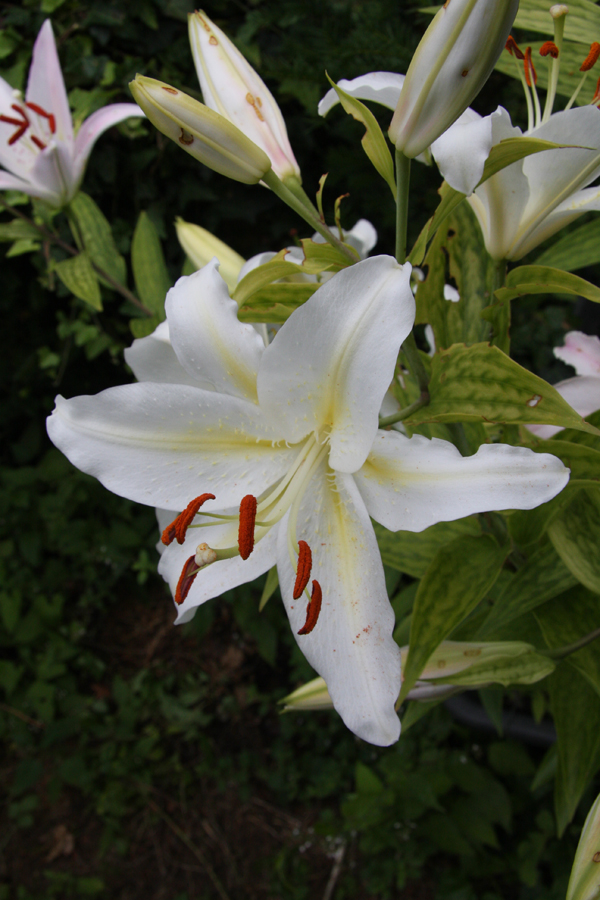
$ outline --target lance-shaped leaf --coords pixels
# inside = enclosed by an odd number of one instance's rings
[[[64,284],[75,296],[84,301],[98,311],[102,311],[102,303],[99,283],[87,253],[82,252],[75,256],[55,264],[54,270]]]
[[[574,644],[600,627],[598,595],[579,585],[577,587],[539,607],[534,614],[542,631],[545,640],[550,648],[559,648]],[[588,682],[600,697],[600,658],[599,647],[596,642],[592,642],[566,657],[568,664],[574,667]]]
[[[523,137],[506,138],[493,146],[485,163],[483,174],[476,187],[484,183],[499,171],[526,157],[546,150],[557,149],[572,145],[559,144],[532,137]],[[439,191],[442,199],[431,219],[427,222],[419,236],[408,258],[413,265],[421,265],[425,257],[429,243],[444,220],[464,199],[467,195],[451,188],[445,181]]]
[[[498,577],[508,550],[499,546],[491,536],[484,535],[480,537],[463,536],[442,547],[435,556],[420,583],[415,600],[411,623],[408,658],[404,671],[400,702],[404,699],[419,677],[427,661],[437,647],[483,598]]]
[[[328,246],[305,240],[302,244],[311,244],[320,251],[311,254],[310,258],[299,264],[286,259],[288,251],[285,247],[269,261],[251,270],[238,283],[232,295],[239,307],[243,307],[253,295],[282,278],[300,275],[304,276],[317,274],[329,270],[335,266],[335,257],[320,250]],[[333,248],[335,255],[339,253]],[[346,259],[344,267],[349,263]]]
[[[428,406],[423,407],[406,420],[406,425],[411,426],[426,422],[481,421],[490,422],[555,424],[597,434],[597,430],[574,411],[551,385],[520,366],[498,348],[479,342],[469,347],[462,344],[455,344],[447,350],[436,353],[432,361],[432,374],[429,386],[431,401]]]
[[[418,533],[406,531],[391,532],[379,524],[374,525],[376,535],[383,563],[388,566],[415,578],[422,577],[439,549],[462,535],[478,536],[482,532],[477,516],[470,516],[453,522],[443,522],[433,525]]]
[[[293,312],[306,302],[319,287],[318,283],[279,283],[275,284],[268,284],[254,292],[239,310],[238,319],[243,322],[258,323],[267,322],[276,324],[285,322]]]
[[[171,286],[171,282],[156,229],[146,212],[141,212],[133,236],[131,251],[131,256],[135,282],[140,298],[146,307],[156,314],[161,322],[165,317],[164,305],[167,292]]]
[[[596,218],[562,237],[542,253],[535,261],[536,266],[551,266],[569,272],[600,263],[600,218]]]
[[[92,262],[114,279],[121,284],[126,285],[126,264],[124,259],[118,252],[113,237],[110,225],[108,221],[92,198],[80,191],[69,204],[68,211],[72,230],[79,247],[86,250]],[[102,281],[110,287],[110,282]]]
[[[573,816],[584,792],[600,765],[600,698],[584,678],[567,662],[563,662],[549,680],[552,713],[558,736],[558,764],[555,788],[555,805],[558,834],[562,834]]]
[[[568,485],[555,497],[549,501],[531,510],[521,511],[514,511],[508,518],[508,527],[509,533],[515,542],[521,546],[527,547],[537,543],[546,532],[550,524],[560,511],[568,505],[580,488],[576,485]]]
[[[585,297],[594,302],[600,302],[600,288],[580,277],[557,268],[535,265],[518,267],[510,271],[506,280],[506,286],[495,291],[496,298],[501,302],[532,294],[561,293],[566,293]]]
[[[21,219],[13,219],[12,221],[0,223],[0,242],[9,242],[23,240],[40,241],[42,237],[39,230],[33,224]]]
[[[553,520],[549,527],[548,532],[556,550],[575,577],[591,591],[600,594],[600,554],[598,550],[600,543],[600,489],[581,489],[569,505]]]
[[[340,87],[327,75],[328,80],[337,94],[344,110],[356,120],[362,123],[366,130],[361,142],[367,156],[377,171],[386,182],[395,198],[396,188],[393,161],[385,137],[375,117],[367,107],[359,100],[347,93]]]

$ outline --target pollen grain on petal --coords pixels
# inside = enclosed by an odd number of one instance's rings
[[[590,50],[586,58],[582,64],[580,68],[580,72],[587,72],[594,66],[598,59],[600,55],[600,43],[594,41],[591,45]]]
[[[245,560],[249,557],[254,547],[254,531],[256,518],[257,504],[257,499],[252,495],[246,495],[240,503],[239,518],[238,545],[241,558]]]
[[[174,597],[175,603],[180,606],[185,600],[195,578],[200,570],[196,567],[195,556],[193,555],[187,559],[183,567],[181,574],[179,578]]]
[[[312,564],[312,554],[309,544],[303,540],[298,541],[299,552],[296,578],[293,593],[293,599],[296,600],[300,598],[309,581]]]
[[[558,58],[559,54],[559,49],[553,41],[549,40],[542,44],[542,45],[539,49],[539,54],[543,57],[550,55],[554,59]]]
[[[191,523],[201,507],[208,499],[215,499],[215,495],[209,493],[205,493],[191,501],[187,506],[162,533],[161,538],[162,543],[168,546],[176,539],[179,544],[183,544],[185,539],[186,533]]]
[[[305,635],[311,633],[316,625],[321,610],[322,600],[322,590],[318,580],[313,580],[312,585],[312,592],[311,599],[307,607],[307,611],[305,625],[296,633],[299,635]]]

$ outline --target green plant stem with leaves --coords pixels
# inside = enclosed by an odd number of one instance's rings
[[[72,256],[78,256],[79,250],[64,241],[56,234],[45,226],[37,223],[20,211],[10,205],[0,196],[0,203],[6,211],[26,222],[38,231],[45,244],[55,244]],[[125,299],[132,303],[150,317],[153,313],[130,291],[104,270],[91,261],[92,267],[98,276],[103,279],[118,293]]]

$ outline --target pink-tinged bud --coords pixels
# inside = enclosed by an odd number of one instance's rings
[[[283,182],[290,177],[300,179],[300,170],[290,145],[284,120],[278,105],[263,81],[229,39],[206,15],[202,10],[189,15],[189,37],[197,73],[206,105],[232,123],[265,152],[271,161],[273,170]]]
[[[138,75],[130,85],[130,89],[138,104],[156,128],[201,162],[210,168],[234,180],[249,184],[258,183],[271,168],[270,158],[263,151],[226,118],[177,89],[157,80]]]
[[[389,131],[390,137],[398,150],[408,157],[413,158],[419,155],[447,130],[466,109],[487,80],[504,47],[519,5],[518,0],[447,0],[432,21],[416,50],[408,70]]]

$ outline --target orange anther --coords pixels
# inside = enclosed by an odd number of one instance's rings
[[[527,47],[524,56],[524,64],[526,83],[530,88],[532,84],[537,84],[537,75],[533,64],[531,51],[531,47]]]
[[[252,495],[246,495],[240,503],[239,520],[238,540],[239,552],[242,559],[246,560],[250,555],[254,547],[254,534],[257,506],[257,499]]]
[[[511,34],[507,40],[505,45],[505,49],[512,55],[514,54],[516,58],[520,60],[524,59],[524,55],[518,46]]]
[[[585,72],[589,71],[593,67],[597,61],[600,54],[600,43],[594,41],[591,45],[590,50],[586,58],[580,67],[580,71]]]
[[[8,145],[11,146],[19,140],[28,129],[28,123],[25,123],[14,133],[8,141]]]
[[[307,607],[306,620],[304,626],[298,631],[298,635],[305,635],[310,633],[314,628],[319,617],[322,603],[322,590],[318,580],[313,580],[312,585],[312,592],[311,599]]]
[[[301,540],[298,542],[299,552],[296,578],[293,593],[293,599],[299,599],[308,583],[312,566],[312,552],[307,542]]]
[[[47,145],[36,136],[35,135],[31,135],[31,139],[34,144],[41,150],[45,150]]]
[[[194,554],[185,563],[178,581],[174,597],[176,604],[181,605],[187,596],[194,580],[200,569],[196,566]]]
[[[214,500],[216,496],[210,493],[205,493],[191,501],[187,506],[162,533],[161,539],[163,544],[168,546],[176,539],[179,544],[183,544],[185,539],[186,533],[191,523],[201,507],[206,501],[210,499]]]
[[[26,102],[25,106],[44,118],[48,120],[50,130],[53,135],[56,130],[55,118],[53,114],[47,112],[43,108],[36,104],[31,102]]]
[[[553,41],[548,40],[540,47],[539,52],[542,57],[549,55],[554,59],[558,58],[559,54],[559,49]]]

